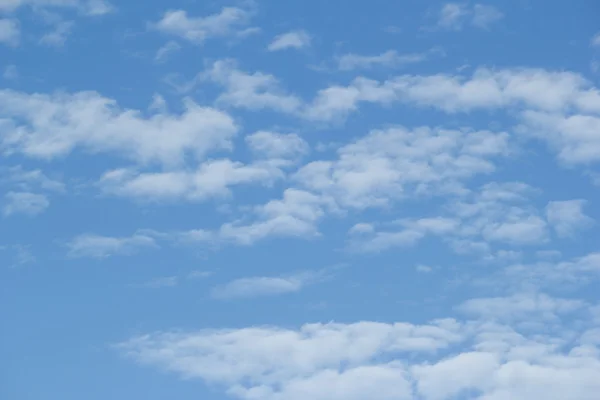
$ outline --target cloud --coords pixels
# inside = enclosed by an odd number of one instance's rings
[[[231,195],[230,186],[257,183],[268,185],[283,177],[283,173],[277,167],[267,164],[246,165],[226,159],[208,161],[199,165],[196,171],[182,170],[159,172],[140,172],[129,169],[119,169],[106,172],[98,182],[99,187],[106,193],[118,196],[134,198],[139,200],[164,201],[182,200],[195,202],[202,201],[212,198],[223,198]]]
[[[380,252],[391,248],[413,246],[428,235],[438,236],[451,246],[458,254],[473,253],[485,253],[487,259],[494,259],[507,254],[501,253],[494,255],[491,246],[500,244],[514,246],[537,245],[545,243],[548,238],[547,222],[540,216],[540,212],[531,205],[527,196],[536,191],[527,185],[516,182],[499,183],[493,182],[484,185],[477,191],[460,191],[448,199],[437,216],[397,220],[387,224],[400,228],[390,229],[374,229],[356,234],[354,227],[351,231],[349,246],[353,251],[370,252]]]
[[[448,3],[443,5],[439,13],[438,27],[446,29],[461,29],[464,19],[468,16],[469,12],[466,5],[462,4],[454,3]]]
[[[269,277],[253,277],[251,278],[241,278],[228,283],[222,286],[215,287],[212,292],[212,296],[217,299],[226,300],[264,296],[271,296],[300,291],[303,285],[302,281],[294,277],[289,278]]]
[[[169,41],[163,46],[158,49],[155,56],[155,61],[160,62],[165,62],[169,56],[178,51],[181,49],[181,45],[175,41]]]
[[[389,50],[378,55],[371,56],[359,55],[351,53],[343,55],[337,58],[338,64],[338,68],[341,70],[347,71],[359,69],[369,69],[378,66],[392,68],[410,64],[419,63],[425,61],[434,53],[439,53],[439,50],[435,49],[431,51],[422,53],[401,54],[394,50]]]
[[[443,5],[438,15],[438,20],[437,24],[438,28],[448,30],[459,30],[463,29],[464,25],[468,23],[475,27],[482,29],[487,29],[491,25],[504,17],[504,14],[495,7],[490,5],[476,4],[472,7],[462,3],[448,3]]]
[[[92,16],[103,15],[114,11],[114,7],[109,2],[102,0],[20,0],[0,0],[0,12],[4,12],[11,13],[22,7],[29,6],[33,8],[38,8],[42,9],[49,8],[71,8],[76,10],[85,15]]]
[[[470,395],[483,399],[528,400],[532,398],[592,400],[600,388],[597,377],[600,372],[600,356],[595,349],[597,325],[590,317],[593,309],[576,301],[552,298],[546,295],[531,297],[519,295],[511,298],[475,299],[463,307],[477,318],[467,320],[443,319],[424,324],[361,322],[353,323],[307,324],[296,329],[276,327],[255,327],[184,332],[158,332],[132,338],[118,345],[119,349],[136,362],[178,375],[186,379],[199,379],[222,389],[235,398],[251,400],[311,399],[444,400]],[[559,324],[557,329],[545,330],[548,313],[554,314]],[[501,313],[488,316],[483,309],[486,305]],[[517,311],[513,316],[501,309],[502,303]],[[560,323],[567,320],[578,321],[564,329]],[[517,322],[515,326],[502,323],[507,319]]]
[[[49,207],[50,203],[45,195],[26,192],[15,192],[11,191],[5,194],[5,203],[3,207],[3,212],[6,217],[15,214],[25,214],[31,216],[39,214]]]
[[[50,32],[45,34],[40,38],[39,43],[45,45],[49,46],[60,47],[64,46],[68,36],[71,32],[74,24],[72,21],[62,21],[55,25],[54,30]]]
[[[596,47],[600,47],[600,32],[599,32],[592,37],[591,42],[591,46]]]
[[[298,30],[296,31],[292,31],[276,36],[272,42],[268,45],[267,49],[270,51],[279,51],[287,49],[299,49],[304,48],[310,46],[311,40],[311,36],[306,32],[302,30]]]
[[[162,19],[153,25],[154,28],[163,33],[179,37],[199,45],[204,43],[207,39],[215,37],[225,37],[233,35],[236,31],[241,30],[248,22],[251,16],[251,12],[235,7],[225,7],[217,14],[210,15],[206,17],[190,17],[185,10],[174,10],[168,11],[163,15]]]
[[[59,180],[50,178],[39,169],[31,170],[27,170],[18,165],[10,168],[0,168],[0,172],[2,172],[3,176],[0,180],[0,184],[7,184],[24,191],[42,190],[52,192],[63,193],[66,189],[65,184]]]
[[[570,314],[585,307],[586,303],[580,300],[554,298],[542,293],[519,293],[509,297],[479,298],[469,300],[459,306],[457,310],[472,316],[482,317],[487,319],[504,322],[525,321],[530,318],[534,319],[540,318],[545,322],[551,322],[554,320],[559,320],[560,315]]]
[[[521,132],[548,143],[549,147],[556,152],[559,160],[566,165],[589,164],[600,161],[600,140],[595,133],[600,126],[600,117],[592,115],[575,115],[567,116],[556,113],[525,111],[523,115],[523,123],[519,128]]]
[[[586,200],[570,200],[566,201],[558,201],[550,202],[546,208],[547,219],[549,223],[555,230],[559,237],[565,237],[572,236],[579,231],[588,227],[593,223],[593,219],[583,213],[583,208],[586,203]]]
[[[485,174],[494,171],[494,164],[490,161],[506,153],[508,136],[505,132],[495,133],[487,131],[463,131],[421,127],[412,130],[399,126],[381,130],[373,130],[366,135],[340,147],[334,160],[313,161],[300,168],[292,178],[301,188],[333,198],[341,207],[361,209],[384,206],[410,195],[452,192],[463,181],[478,174]]]
[[[499,279],[507,279],[512,288],[523,288],[539,290],[546,288],[559,288],[562,290],[571,290],[590,283],[600,277],[600,253],[592,253],[567,261],[542,261],[531,264],[513,264],[506,267],[502,272],[502,276],[497,279],[495,284],[500,283]]]
[[[21,35],[19,22],[17,20],[4,18],[5,19],[0,19],[0,43],[3,44],[14,47],[19,44]]]
[[[489,5],[475,4],[473,8],[473,14],[471,22],[475,27],[486,29],[490,27],[494,23],[500,20],[504,17],[504,14],[495,7]]]
[[[232,242],[243,245],[250,245],[257,241],[271,236],[276,237],[295,237],[312,238],[319,235],[317,222],[325,216],[327,210],[336,208],[328,198],[315,195],[306,191],[291,188],[285,190],[282,199],[272,200],[254,209],[255,219],[249,222],[243,221],[237,221],[223,224],[218,233],[220,240],[227,242]]]
[[[94,92],[39,94],[30,94],[8,90],[0,90],[0,116],[6,118],[1,122],[9,129],[0,142],[0,147],[6,153],[21,153],[31,157],[50,159],[64,156],[79,148],[90,153],[111,153],[144,164],[181,165],[187,155],[202,159],[210,150],[231,148],[231,140],[238,128],[231,117],[222,111],[200,106],[190,100],[186,100],[182,114],[155,113],[149,116],[137,110],[119,108],[115,101]]]
[[[140,288],[157,289],[162,288],[173,287],[177,286],[179,280],[177,276],[172,276],[168,277],[164,277],[156,278],[140,284],[131,285]]]
[[[287,94],[280,86],[279,82],[274,76],[258,72],[251,74],[245,72],[238,69],[235,61],[231,60],[222,60],[214,63],[211,68],[203,73],[199,77],[200,80],[209,80],[224,87],[224,92],[217,97],[217,102],[228,106],[253,110],[271,109],[287,113],[295,113],[300,107],[302,103],[300,99],[293,95]]]
[[[298,292],[306,287],[323,281],[328,278],[329,273],[329,269],[323,269],[318,271],[309,271],[287,276],[273,277],[263,276],[243,278],[237,279],[222,285],[214,287],[211,293],[213,298],[221,300],[230,300],[259,297],[274,296]]]
[[[9,65],[5,67],[2,77],[7,80],[11,81],[18,80],[19,76],[19,72],[16,66],[14,65]]]
[[[68,255],[75,258],[85,257],[100,258],[105,258],[117,255],[129,255],[133,254],[139,250],[145,248],[152,248],[157,246],[153,237],[139,233],[129,237],[116,237],[102,236],[91,234],[84,234],[77,237],[67,244],[69,250]]]
[[[292,163],[308,153],[310,149],[306,141],[296,134],[285,134],[268,131],[258,131],[246,137],[245,140],[250,150],[254,153],[257,158],[262,159],[271,160],[279,164],[284,164]]]

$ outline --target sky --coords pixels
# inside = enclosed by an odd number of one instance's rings
[[[600,387],[600,4],[592,0],[502,0],[475,2],[356,0],[255,1],[0,0],[0,398],[8,400],[204,399],[211,400],[597,400]]]

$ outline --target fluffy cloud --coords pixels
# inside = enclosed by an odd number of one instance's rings
[[[5,216],[9,216],[13,214],[24,214],[32,216],[42,212],[51,204],[45,195],[27,192],[12,192],[12,191],[5,194],[5,203],[3,207],[3,212]]]
[[[444,204],[439,216],[410,219],[402,219],[386,224],[401,228],[383,230],[373,228],[356,234],[354,226],[351,230],[350,248],[356,251],[376,252],[395,247],[412,246],[427,235],[434,235],[442,238],[451,245],[457,253],[483,252],[492,257],[490,253],[492,244],[500,244],[516,246],[543,244],[548,238],[547,220],[543,219],[541,213],[530,204],[527,196],[535,192],[533,188],[517,182],[491,183],[483,185],[478,191],[459,191]]]
[[[0,19],[0,43],[5,44],[11,46],[17,46],[20,41],[20,26],[18,21],[12,19],[8,19]]]
[[[13,12],[21,7],[28,6],[38,8],[70,8],[75,9],[81,13],[90,16],[107,14],[115,9],[110,3],[104,0],[0,0],[0,12]]]
[[[271,109],[288,113],[295,113],[300,107],[302,103],[300,99],[293,95],[287,93],[281,88],[278,80],[272,75],[259,72],[251,74],[245,72],[238,69],[235,61],[231,60],[222,60],[214,63],[211,68],[198,76],[197,80],[208,80],[220,85],[224,88],[224,92],[217,97],[217,102],[223,104],[238,108],[243,108],[254,110]]]
[[[195,44],[202,44],[208,39],[214,37],[224,37],[233,35],[247,24],[251,16],[250,11],[235,7],[225,7],[219,13],[203,17],[190,17],[185,10],[175,10],[167,11],[163,16],[161,20],[154,24],[155,29],[167,34],[176,36],[189,41]]]
[[[268,46],[268,51],[277,51],[294,48],[295,49],[299,49],[310,46],[311,39],[310,35],[306,32],[302,30],[298,30],[296,31],[292,31],[276,36],[273,40]]]
[[[562,237],[568,236],[572,236],[580,230],[590,226],[593,222],[593,219],[584,214],[583,208],[586,203],[586,200],[570,200],[568,201],[558,201],[550,202],[546,208],[546,212],[548,221],[553,227],[558,235]]]
[[[216,149],[230,149],[232,137],[236,134],[238,128],[230,116],[218,110],[199,106],[190,100],[186,100],[184,113],[178,115],[158,112],[146,117],[141,111],[119,108],[114,100],[102,96],[95,92],[40,94],[30,94],[3,89],[0,93],[0,116],[5,118],[0,123],[0,130],[3,134],[0,145],[6,154],[18,152],[34,157],[49,159],[66,155],[78,148],[93,153],[103,153],[110,152],[143,164],[157,163],[172,166],[181,164],[187,153],[201,159],[210,151]]]
[[[434,49],[428,52],[408,54],[401,54],[394,50],[389,50],[378,55],[367,56],[350,53],[338,57],[338,69],[347,71],[358,69],[368,69],[378,66],[391,68],[411,64],[422,62],[426,60],[432,55],[441,52],[437,49]]]
[[[228,300],[279,295],[290,293],[298,292],[308,286],[314,284],[324,281],[330,276],[331,269],[326,268],[318,271],[307,271],[288,276],[273,277],[265,276],[242,278],[231,281],[225,284],[214,287],[211,292],[213,298],[221,300]]]
[[[156,247],[157,245],[153,237],[143,234],[138,234],[128,237],[112,237],[89,234],[85,234],[77,237],[67,244],[69,257],[83,257],[104,258],[116,255],[130,255],[143,248]]]
[[[245,140],[251,151],[260,159],[266,159],[279,164],[285,164],[296,161],[300,157],[308,153],[309,149],[308,143],[296,134],[285,134],[267,131],[259,131],[245,137]]]
[[[596,327],[589,319],[590,308],[583,304],[541,295],[531,303],[526,296],[503,299],[475,299],[462,308],[476,315],[487,304],[501,311],[499,305],[508,303],[510,309],[526,311],[508,317],[520,321],[544,321],[548,311],[572,319],[574,311],[581,312],[577,331],[545,331],[537,325],[525,325],[518,330],[488,317],[484,312],[481,318],[469,320],[443,319],[424,324],[358,322],[351,324],[309,324],[296,329],[268,327],[190,332],[160,332],[132,338],[117,347],[139,363],[175,373],[186,379],[200,379],[219,386],[235,398],[259,400],[306,399],[363,399],[449,400],[455,398],[528,400],[532,398],[592,400],[600,387],[596,378],[600,372],[600,353],[597,348]]]
[[[148,201],[157,200],[176,200],[201,201],[216,197],[226,197],[231,194],[230,187],[243,184],[260,183],[267,185],[283,177],[282,171],[268,163],[248,165],[226,159],[213,160],[203,163],[194,171],[183,170],[159,172],[146,172],[140,173],[134,170],[126,169],[119,169],[110,171],[104,174],[98,183],[101,188],[105,193]]]
[[[361,209],[386,205],[395,200],[414,194],[448,193],[457,189],[461,182],[475,175],[488,173],[494,170],[493,158],[504,154],[508,151],[507,133],[495,133],[487,131],[465,131],[434,129],[424,127],[411,130],[401,127],[396,127],[384,130],[374,130],[367,135],[337,149],[337,159],[330,161],[314,161],[300,168],[294,177],[295,181],[303,188],[332,197],[342,206]]]
[[[437,26],[442,29],[451,30],[461,30],[468,23],[478,28],[487,29],[491,25],[504,17],[503,13],[493,6],[480,4],[476,4],[471,7],[464,3],[448,3],[442,6],[439,12]]]

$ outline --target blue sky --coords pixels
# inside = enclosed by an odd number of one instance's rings
[[[600,6],[592,1],[499,0],[494,2],[382,1],[161,1],[108,3],[104,0],[0,0],[0,370],[0,397],[12,400],[80,399],[405,400],[595,400],[600,390],[600,250],[598,246],[600,163]]]

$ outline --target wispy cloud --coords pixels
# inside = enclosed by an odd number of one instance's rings
[[[300,30],[295,30],[297,31],[292,31],[276,36],[270,44],[269,44],[267,49],[270,51],[279,51],[287,49],[299,49],[304,48],[310,46],[311,42],[311,37],[306,31]]]

